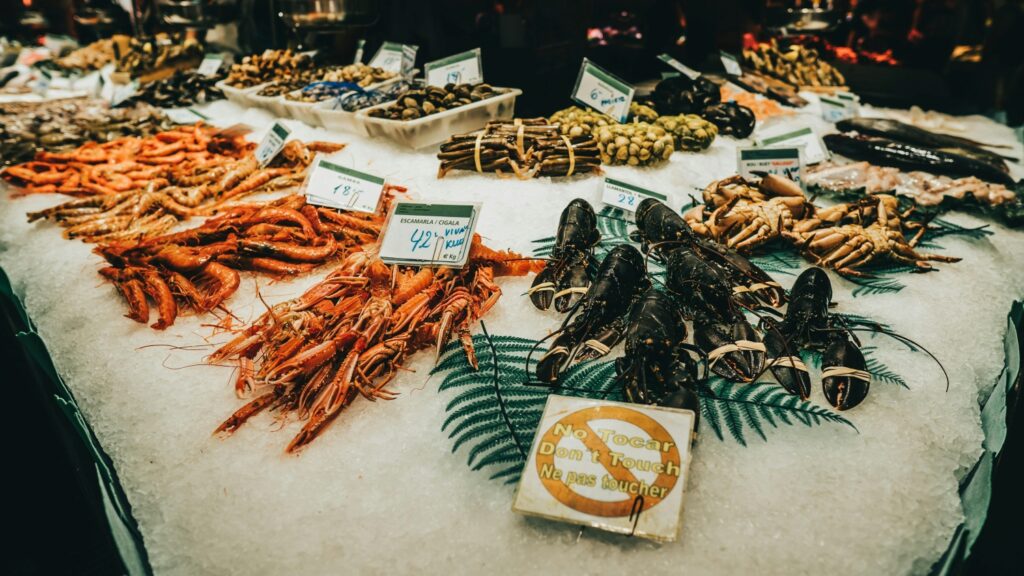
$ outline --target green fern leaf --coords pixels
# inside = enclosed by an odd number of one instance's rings
[[[495,480],[507,477],[513,476],[515,477],[510,479],[509,483],[513,483],[518,482],[522,470],[522,466],[514,465],[493,474],[488,478],[491,480]]]

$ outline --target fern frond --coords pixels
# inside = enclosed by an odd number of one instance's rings
[[[853,424],[839,414],[789,394],[782,388],[772,383],[734,384],[720,378],[716,378],[709,382],[708,390],[701,390],[697,393],[702,396],[702,412],[705,416],[704,420],[720,440],[724,440],[722,425],[739,444],[746,446],[745,428],[751,430],[766,441],[764,421],[774,427],[781,423],[791,425],[796,420],[809,427],[826,423]]]

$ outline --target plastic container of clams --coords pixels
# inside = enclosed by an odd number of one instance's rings
[[[308,102],[288,99],[287,97],[282,97],[282,104],[290,117],[311,126],[320,126],[321,122],[316,110],[323,102]],[[301,89],[290,93],[294,95],[301,93]]]
[[[341,108],[335,107],[335,100],[333,99],[316,104],[314,110],[320,125],[330,130],[335,130],[347,132],[358,135],[364,136],[369,135],[363,118],[358,115],[363,111],[352,112],[346,111]]]
[[[214,85],[224,93],[227,100],[240,106],[246,107],[256,105],[248,98],[249,94],[254,94],[264,87],[266,83],[246,88],[239,88],[228,85],[225,80],[221,80]]]
[[[307,102],[289,99],[286,94],[284,101],[284,106],[292,118],[313,126],[322,126],[332,129],[345,131],[358,134],[365,135],[365,131],[361,125],[355,126],[354,112],[347,112],[335,106],[336,97],[330,97],[317,102]],[[370,91],[377,90],[397,83],[402,77],[397,77],[366,86],[363,90]],[[301,95],[303,88],[289,93],[291,95]],[[320,115],[321,110],[329,112],[324,117]],[[326,122],[323,117],[329,118]],[[332,115],[331,112],[338,112]]]
[[[415,149],[420,149],[442,142],[452,135],[468,133],[482,128],[487,122],[512,118],[514,114],[515,99],[523,92],[516,88],[505,88],[495,87],[496,95],[485,99],[439,113],[407,121],[371,117],[369,111],[390,106],[392,102],[385,103],[361,110],[356,113],[356,121],[362,123],[366,130],[366,134],[372,137],[383,136],[405,146]]]
[[[271,96],[261,96],[258,94],[261,87],[246,95],[249,101],[251,106],[262,108],[276,116],[285,118],[289,117],[289,111],[286,107],[283,95]]]

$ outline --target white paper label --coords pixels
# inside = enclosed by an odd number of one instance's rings
[[[667,196],[630,183],[608,177],[605,177],[603,189],[602,200],[605,204],[611,205],[631,212],[635,212],[641,201],[645,198],[649,197],[657,199],[663,202],[667,201]]]
[[[693,70],[667,54],[662,54],[658,56],[659,60],[680,72],[690,78],[695,80],[700,76],[700,72]]]
[[[446,58],[427,63],[424,67],[427,85],[442,86],[449,84],[478,83],[483,81],[481,54],[479,47],[475,49],[450,56]]]
[[[794,147],[777,147],[769,148],[745,147],[737,149],[737,172],[744,178],[760,177],[766,174],[774,174],[784,176],[794,181],[800,181],[802,168],[800,154],[800,148]]]
[[[353,63],[358,64],[362,63],[363,57],[364,57],[365,39],[361,39],[357,41],[357,46],[354,58]]]
[[[131,97],[137,92],[138,84],[138,80],[133,80],[127,84],[114,84],[110,102],[112,107],[116,107]]]
[[[260,143],[255,152],[255,156],[261,167],[266,166],[282,149],[290,133],[286,127],[278,122],[275,122]]]
[[[811,165],[828,159],[830,155],[820,138],[809,126],[799,129],[761,138],[757,142],[758,146],[765,147],[777,147],[784,146],[801,148],[803,166]]]
[[[720,51],[720,58],[727,74],[734,76],[742,76],[742,69],[736,56],[724,51]]]
[[[548,400],[519,483],[512,509],[516,512],[664,542],[674,541],[678,537],[689,465],[691,440],[696,420],[692,411],[552,395]]]
[[[418,47],[414,46],[391,42],[384,42],[377,52],[371,60],[369,66],[378,67],[397,74],[411,71],[415,62],[415,57]]]
[[[835,98],[824,95],[819,96],[820,105],[823,119],[832,123],[851,118],[856,117],[858,113],[858,101],[854,95],[847,93],[840,93],[835,95]]]
[[[312,164],[305,186],[305,194],[309,203],[334,208],[372,213],[376,212],[385,183],[383,178],[348,168],[318,156]]]
[[[51,76],[43,70],[39,70],[38,78],[35,83],[34,90],[37,94],[45,97],[51,84],[52,80]]]
[[[635,91],[633,87],[590,61],[584,57],[572,95],[573,99],[582,104],[610,116],[620,122],[626,122],[630,105]]]
[[[177,124],[194,124],[197,122],[204,121],[209,118],[189,108],[174,108],[164,110],[165,115],[173,122]]]
[[[389,217],[380,247],[380,259],[391,264],[426,265],[462,268],[468,258],[479,210],[479,204],[433,204],[398,201]]]
[[[222,54],[212,54],[210,55],[206,55],[200,64],[197,71],[200,75],[208,77],[216,75],[222,65],[224,57]]]

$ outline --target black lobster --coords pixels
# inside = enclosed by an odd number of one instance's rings
[[[560,218],[554,246],[551,255],[552,259],[536,276],[528,293],[532,302],[538,309],[547,310],[553,301],[558,312],[566,312],[576,304],[589,287],[590,279],[587,273],[587,269],[594,246],[599,242],[601,237],[597,227],[597,216],[589,203],[578,198],[571,201],[563,211]]]
[[[564,323],[548,350],[537,362],[536,373],[539,381],[551,384],[556,383],[562,369],[573,362],[593,359],[605,355],[621,340],[626,329],[626,317],[632,303],[650,286],[643,257],[632,245],[622,244],[612,249],[602,262],[593,282]]]
[[[827,274],[821,268],[812,267],[800,274],[790,293],[790,302],[781,323],[765,317],[761,322],[768,358],[767,363],[777,381],[788,391],[805,399],[809,397],[811,386],[809,374],[798,353],[802,349],[822,350],[822,388],[828,402],[840,411],[852,408],[864,400],[870,388],[870,375],[866,370],[866,362],[854,336],[829,310],[832,296],[832,287]]]
[[[700,404],[696,390],[698,383],[697,365],[689,353],[686,343],[687,329],[678,305],[669,294],[652,287],[634,304],[630,312],[625,337],[625,354],[616,360],[616,371],[623,386],[626,399],[631,402],[658,405],[692,410],[699,422]]]
[[[665,287],[678,298],[681,306],[694,321],[694,343],[707,356],[710,369],[718,375],[735,381],[750,382],[761,372],[764,364],[765,348],[758,333],[745,317],[740,308],[734,301],[730,288],[720,271],[685,246],[680,246],[667,255]]]
[[[776,308],[786,302],[786,291],[764,271],[736,251],[718,243],[696,235],[680,214],[656,199],[648,198],[640,203],[635,214],[637,229],[630,235],[633,240],[641,243],[643,252],[662,258],[680,247],[687,248],[718,269],[731,287],[733,297],[741,304],[752,308],[762,303]]]

